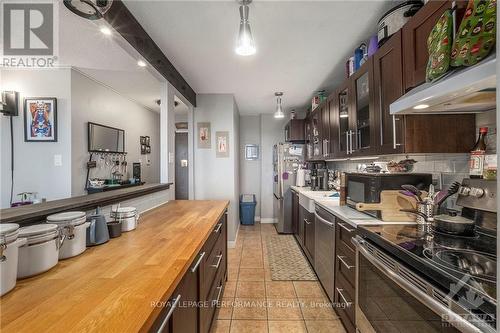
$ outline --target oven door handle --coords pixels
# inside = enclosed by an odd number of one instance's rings
[[[372,264],[385,275],[403,289],[437,314],[444,315],[452,326],[456,326],[462,333],[477,333],[484,332],[436,300],[426,293],[419,289],[408,281],[402,278],[387,265],[372,255],[364,246],[365,240],[358,237],[352,242],[356,245],[358,252],[362,255]],[[489,326],[486,324],[487,327],[483,327],[485,331],[490,332]],[[492,327],[491,332],[496,332]]]

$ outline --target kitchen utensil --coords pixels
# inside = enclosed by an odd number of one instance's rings
[[[397,190],[388,190],[380,192],[380,203],[356,203],[356,209],[360,211],[364,211],[377,210],[381,211],[381,219],[384,221],[415,221],[415,217],[411,214],[399,210],[412,210],[416,211],[417,207],[417,203],[415,199],[403,195]]]
[[[85,212],[74,211],[76,212],[67,212],[51,215],[47,217],[47,223],[57,224],[60,234],[64,236],[64,240],[59,251],[59,259],[64,259],[76,256],[82,253],[86,250],[86,229],[89,227],[90,223],[86,221],[86,216]]]
[[[18,238],[19,232],[19,224],[7,223],[5,224],[0,224],[0,296],[2,296],[14,288],[16,284],[18,265],[18,261],[19,247],[26,243],[26,238]]]
[[[401,186],[403,189],[412,193],[417,197],[418,201],[422,202],[422,192],[416,187],[412,185],[406,184]]]
[[[413,1],[406,1],[399,3],[394,7],[384,14],[378,23],[378,46],[382,45],[389,37],[403,27],[403,26],[423,5],[422,1],[411,0]]]
[[[92,246],[99,245],[105,243],[109,240],[109,234],[107,226],[107,222],[105,216],[101,214],[99,209],[97,209],[95,214],[88,216],[86,220],[90,222],[90,226],[86,230],[86,246]]]
[[[19,248],[19,258],[17,274],[17,278],[23,278],[39,274],[49,270],[58,263],[60,246],[64,240],[56,224],[38,224],[20,228],[19,233],[19,238],[26,238],[26,244]]]
[[[107,225],[110,238],[113,238],[120,237],[122,233],[122,222],[120,221],[114,221],[112,222],[108,222]]]
[[[434,225],[435,230],[445,233],[456,235],[471,235],[474,231],[474,220],[461,216],[452,214],[442,214],[434,216],[433,227]]]
[[[438,208],[439,209],[442,204],[446,201],[446,199],[453,195],[457,193],[461,185],[459,182],[455,181],[448,189],[447,192],[441,191],[442,193],[446,193],[441,198],[437,198],[436,204]]]

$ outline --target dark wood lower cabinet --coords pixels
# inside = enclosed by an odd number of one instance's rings
[[[185,274],[170,299],[166,300],[165,305],[149,331],[167,333],[209,333],[216,310],[223,293],[227,275],[227,213],[220,220],[213,229],[211,234],[205,243],[192,265]]]
[[[356,289],[355,274],[356,266],[355,247],[351,240],[356,236],[356,229],[348,224],[348,223],[337,218],[336,221],[336,233],[335,242],[336,246],[335,271],[335,281],[334,298],[336,305],[335,309],[348,333],[355,333],[355,293]]]
[[[314,266],[315,241],[315,218],[314,214],[307,212],[307,217],[305,221],[305,236],[304,243],[306,251],[306,253],[309,257],[310,262]]]
[[[292,230],[294,235],[298,235],[299,225],[299,205],[300,207],[298,193],[294,191],[292,191],[292,215],[291,213],[292,219]]]

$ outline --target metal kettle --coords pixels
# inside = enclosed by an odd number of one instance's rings
[[[90,222],[90,226],[86,229],[86,246],[93,246],[103,244],[109,241],[109,233],[106,219],[104,215],[100,213],[100,209],[99,206],[96,210],[95,214],[89,215],[86,220]]]

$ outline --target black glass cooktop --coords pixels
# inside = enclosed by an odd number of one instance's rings
[[[418,225],[401,225],[396,224],[380,226],[358,226],[358,234],[374,243],[428,279],[432,281],[451,296],[462,303],[473,302],[476,307],[481,309],[486,313],[495,313],[496,305],[496,238],[477,232],[468,236],[457,236],[436,232],[431,228]]]

